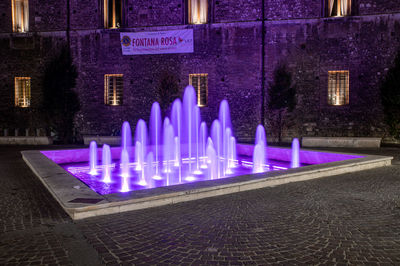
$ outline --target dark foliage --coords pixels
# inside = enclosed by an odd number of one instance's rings
[[[383,105],[385,123],[388,125],[389,131],[390,134],[397,139],[400,139],[400,50],[399,50],[394,62],[394,67],[390,68],[380,88],[382,105]]]
[[[64,143],[72,142],[74,125],[74,116],[79,111],[80,107],[79,99],[77,94],[73,89],[76,84],[76,79],[78,75],[76,68],[73,64],[69,50],[64,46],[59,53],[48,64],[45,69],[43,81],[43,94],[44,98],[43,105],[43,110],[52,129],[57,132],[60,140]]]
[[[270,85],[268,92],[269,99],[268,104],[268,108],[272,113],[276,114],[275,118],[278,129],[278,138],[280,144],[282,135],[283,120],[285,112],[292,112],[296,105],[296,91],[292,84],[292,80],[291,73],[287,69],[285,65],[281,64],[275,69],[274,74],[273,81]]]

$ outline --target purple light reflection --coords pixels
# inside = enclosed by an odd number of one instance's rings
[[[127,167],[118,163],[118,160],[113,161],[108,170],[111,174],[111,182],[103,182],[102,173],[105,168],[101,164],[96,167],[97,173],[96,175],[91,175],[88,173],[89,169],[87,162],[75,163],[65,163],[59,165],[62,167],[75,177],[80,180],[96,192],[102,195],[121,192],[125,192],[181,184],[201,181],[210,180],[209,176],[206,171],[199,173],[195,176],[189,174],[189,162],[188,158],[183,158],[181,167],[172,167],[172,171],[168,173],[162,173],[160,177],[162,179],[153,179],[152,182],[143,182],[141,175],[141,171],[135,171],[136,163],[129,163],[130,173],[129,177],[121,177],[121,167]],[[224,178],[242,175],[251,174],[253,165],[250,157],[244,156],[239,156],[235,162],[237,166],[231,169],[232,173],[227,174]],[[270,163],[265,165],[265,172],[269,171],[282,170],[290,168],[290,162],[273,161],[273,165]]]

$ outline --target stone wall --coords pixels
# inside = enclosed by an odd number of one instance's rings
[[[365,17],[331,18],[319,20],[280,22],[267,22],[267,31],[266,64],[269,78],[271,78],[274,67],[280,62],[287,64],[293,75],[294,83],[297,89],[297,106],[292,117],[288,117],[286,122],[290,127],[286,132],[291,135],[312,136],[382,136],[384,127],[382,123],[382,108],[380,102],[379,88],[380,83],[392,62],[400,44],[400,15],[386,15],[388,16]],[[328,74],[329,70],[349,70],[350,80],[350,104],[345,106],[331,106],[327,104]]]
[[[218,115],[218,105],[221,100],[226,99],[231,103],[233,125],[244,138],[249,137],[247,130],[253,131],[259,121],[260,67],[259,33],[260,29],[259,23],[247,23],[228,26],[216,25],[194,25],[195,50],[193,54],[178,54],[127,56],[121,56],[118,32],[112,33],[96,33],[88,32],[84,35],[73,35],[72,40],[76,60],[80,75],[77,87],[81,96],[82,110],[78,115],[79,131],[83,134],[102,134],[109,135],[119,130],[123,120],[129,120],[133,126],[140,117],[148,120],[152,102],[158,100],[158,90],[161,79],[164,73],[169,73],[175,76],[182,90],[189,82],[189,74],[196,73],[209,73],[208,106],[201,109],[204,118],[210,124]],[[124,74],[124,106],[104,106],[104,74]],[[98,52],[91,54],[94,49]]]
[[[227,0],[218,1],[218,0],[213,3],[212,7],[212,13],[214,16],[213,22],[214,21],[218,23],[221,22],[229,22],[248,21],[261,20],[261,10],[262,2],[261,0],[241,1],[225,1]]]
[[[383,1],[377,0],[358,0],[359,4],[359,14],[362,15],[380,14],[385,13],[395,13],[400,11],[400,4],[398,0],[387,0]]]
[[[209,73],[208,106],[200,109],[209,126],[217,116],[219,101],[227,98],[231,107],[233,125],[240,141],[248,141],[253,138],[256,126],[260,122],[261,102],[261,0],[247,1],[211,1],[210,6],[210,19],[213,23],[202,25],[184,25],[185,1],[180,0],[134,1],[124,0],[124,28],[115,30],[103,29],[102,1],[94,0],[83,1],[71,0],[71,45],[75,63],[79,72],[76,89],[83,105],[76,118],[77,131],[80,135],[91,134],[108,135],[117,134],[123,121],[128,120],[134,126],[139,118],[148,119],[152,102],[158,99],[158,90],[161,78],[166,72],[174,76],[183,90],[191,73]],[[272,79],[272,73],[279,63],[287,64],[297,90],[297,106],[293,113],[285,116],[284,136],[382,136],[384,128],[379,97],[379,83],[389,67],[400,44],[400,14],[364,15],[375,13],[390,13],[399,11],[395,0],[377,4],[372,0],[359,1],[359,16],[340,18],[320,18],[322,10],[322,1],[279,1],[265,0],[266,28],[265,51],[266,91]],[[48,1],[30,0],[30,28],[33,32],[26,34],[11,34],[11,7],[4,0],[0,4],[0,55],[3,60],[0,66],[0,128],[46,127],[45,123],[40,114],[42,92],[41,87],[44,66],[65,41],[66,17],[65,1]],[[122,56],[119,41],[121,31],[151,31],[194,28],[195,50],[193,54],[179,54]],[[327,79],[329,70],[350,70],[350,102],[348,106],[336,107],[327,105]],[[120,106],[104,106],[104,74],[124,74],[124,104]],[[14,107],[14,76],[30,76],[32,80],[32,108],[23,109]],[[273,115],[265,109],[268,137],[275,137],[277,132]]]
[[[322,8],[322,0],[265,0],[265,18],[268,20],[279,20],[296,19],[313,18],[317,18],[321,16]]]

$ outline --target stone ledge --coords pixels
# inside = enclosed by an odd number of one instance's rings
[[[53,144],[53,140],[51,137],[41,136],[42,137],[34,136],[4,136],[0,137],[0,145],[49,145]]]
[[[332,162],[279,171],[272,171],[264,173],[239,176],[229,178],[174,185],[174,186],[140,190],[123,193],[116,193],[104,195],[99,195],[78,179],[72,176],[40,151],[21,151],[23,159],[66,212],[75,220],[96,216],[147,208],[217,196],[290,183],[363,170],[390,165],[393,157],[368,155],[353,155],[354,159],[336,161]],[[73,202],[78,199],[91,201],[96,200],[92,203],[88,202]],[[318,151],[317,153],[335,153]]]
[[[85,135],[87,136],[83,136],[84,143],[85,145],[89,145],[91,141],[96,141],[97,145],[101,145],[105,144],[112,145],[120,145],[121,141],[121,137],[119,136],[93,136]]]
[[[379,148],[381,145],[381,138],[357,137],[302,137],[302,147],[341,147],[362,148]]]

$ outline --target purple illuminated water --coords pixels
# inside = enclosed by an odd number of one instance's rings
[[[102,166],[98,166],[98,170],[96,175],[92,175],[88,173],[89,167],[86,162],[61,164],[62,167],[86,184],[93,190],[102,195],[114,193],[138,190],[164,186],[168,186],[206,180],[213,180],[218,179],[216,153],[212,146],[208,146],[207,153],[209,160],[207,169],[203,169],[202,174],[196,175],[189,173],[189,162],[188,158],[183,158],[181,167],[172,166],[170,172],[162,171],[161,175],[161,179],[147,178],[154,174],[156,164],[152,152],[149,153],[144,164],[144,180],[142,174],[142,170],[139,171],[135,170],[135,163],[130,163],[129,168],[130,176],[126,177],[121,174],[122,170],[125,166],[118,160],[113,160],[110,165],[110,171],[112,178],[112,182],[104,182],[102,175]],[[253,165],[251,157],[245,156],[239,156],[232,173],[219,178],[227,178],[240,175],[252,174]],[[270,165],[265,165],[265,171],[272,171],[288,169],[290,166],[290,162],[278,161],[272,161]],[[166,167],[167,163],[164,159],[163,166]]]
[[[305,162],[300,163],[300,151],[298,139],[294,139],[291,152],[278,151],[273,148],[268,148],[265,130],[262,125],[258,125],[255,136],[255,147],[249,150],[241,150],[241,154],[237,155],[237,147],[235,135],[232,127],[228,102],[224,100],[220,103],[219,118],[214,120],[209,131],[206,123],[202,121],[200,108],[196,104],[196,94],[192,86],[188,86],[185,90],[182,103],[178,98],[173,102],[170,117],[166,117],[162,120],[160,107],[158,103],[152,104],[149,128],[142,118],[137,123],[135,129],[134,147],[132,147],[132,131],[128,122],[123,122],[120,148],[111,148],[105,144],[102,149],[98,148],[95,142],[90,143],[90,151],[87,159],[69,163],[62,159],[52,159],[56,161],[63,161],[60,165],[95,191],[102,195],[106,194],[131,191],[198,181],[212,180],[236,176],[298,167],[314,163],[309,155],[305,156]],[[102,157],[102,164],[98,166],[97,157]],[[270,159],[270,151],[274,153]]]

